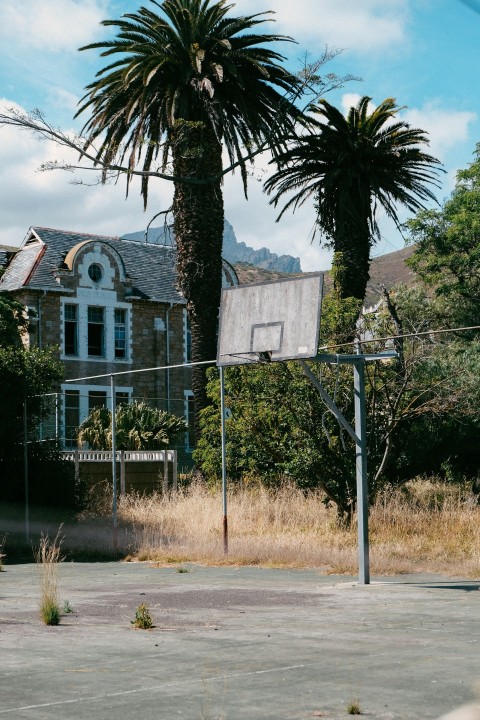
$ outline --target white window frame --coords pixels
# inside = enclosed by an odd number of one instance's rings
[[[77,360],[92,362],[125,363],[131,362],[132,354],[132,332],[131,328],[132,322],[132,309],[129,303],[117,302],[115,292],[100,290],[95,292],[82,288],[78,288],[77,297],[70,297],[66,296],[61,298],[60,318],[61,338],[61,359],[70,361]],[[101,307],[104,311],[104,341],[105,347],[103,356],[88,356],[88,307]],[[65,305],[77,305],[77,355],[65,354]],[[126,354],[124,358],[115,358],[115,309],[125,310]]]

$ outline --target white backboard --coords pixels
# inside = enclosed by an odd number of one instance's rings
[[[323,286],[323,273],[313,273],[306,275],[273,282],[231,287],[222,289],[217,357],[217,365],[222,366],[313,357],[317,354]]]

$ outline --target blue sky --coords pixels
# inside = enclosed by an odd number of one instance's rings
[[[480,4],[479,0],[288,0],[238,0],[232,13],[242,14],[274,9],[276,20],[275,31],[293,36],[299,44],[282,47],[292,68],[307,54],[312,60],[321,53],[325,45],[343,50],[324,70],[342,75],[349,73],[363,78],[328,95],[328,100],[346,109],[362,95],[370,95],[375,103],[393,96],[402,107],[401,118],[429,133],[432,153],[444,163],[446,173],[441,179],[440,200],[448,196],[454,186],[455,170],[467,166],[480,136]],[[78,53],[78,47],[106,36],[99,22],[136,9],[140,3],[121,0],[6,0],[0,1],[0,103],[3,107],[40,108],[52,124],[67,129],[80,129],[81,123],[72,119],[84,88],[101,65],[94,52]],[[31,224],[102,234],[121,234],[144,228],[155,213],[170,206],[171,183],[158,181],[152,189],[150,204],[145,214],[135,186],[126,201],[123,186],[73,185],[71,175],[61,172],[39,173],[38,168],[45,160],[68,159],[65,151],[12,128],[1,128],[0,133],[0,243],[18,245]],[[275,252],[300,256],[303,270],[325,269],[329,264],[329,253],[310,240],[314,219],[312,206],[306,206],[276,223],[277,214],[262,191],[262,181],[269,173],[268,156],[260,158],[252,175],[248,203],[244,201],[239,176],[226,178],[225,189],[226,216],[233,225],[238,239],[257,248],[265,245]],[[374,250],[377,255],[402,247],[403,237],[390,223],[382,222],[382,240]]]

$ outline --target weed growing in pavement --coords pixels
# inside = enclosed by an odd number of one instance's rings
[[[130,622],[134,627],[140,629],[149,629],[153,627],[153,621],[150,614],[147,606],[143,603],[138,606],[135,615],[135,619]]]
[[[356,697],[348,703],[347,708],[347,713],[351,715],[359,715],[361,714],[361,710],[359,701]]]
[[[59,625],[61,613],[58,598],[58,566],[63,560],[61,553],[62,538],[60,538],[60,527],[55,538],[51,541],[47,535],[41,535],[39,546],[34,552],[34,557],[40,573],[40,617],[46,625]]]
[[[65,600],[63,604],[63,614],[69,614],[74,612],[74,611],[70,604],[68,600]]]

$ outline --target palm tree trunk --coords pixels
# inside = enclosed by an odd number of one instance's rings
[[[370,255],[371,238],[367,222],[362,223],[363,227],[359,228],[359,223],[338,222],[334,240],[334,256],[332,265],[334,280],[334,287],[339,297],[343,299],[351,297],[363,302],[369,277]]]
[[[219,178],[222,170],[222,148],[213,132],[201,122],[178,121],[173,134],[174,177],[187,179],[194,182],[175,181],[173,208],[174,226],[178,252],[177,267],[179,286],[186,300],[191,329],[193,363],[216,359],[218,318],[222,278],[222,267],[221,258],[224,222],[224,211],[221,181],[213,178]],[[200,434],[199,412],[209,404],[206,392],[206,366],[193,367],[192,378],[195,409],[194,427],[197,442]]]

